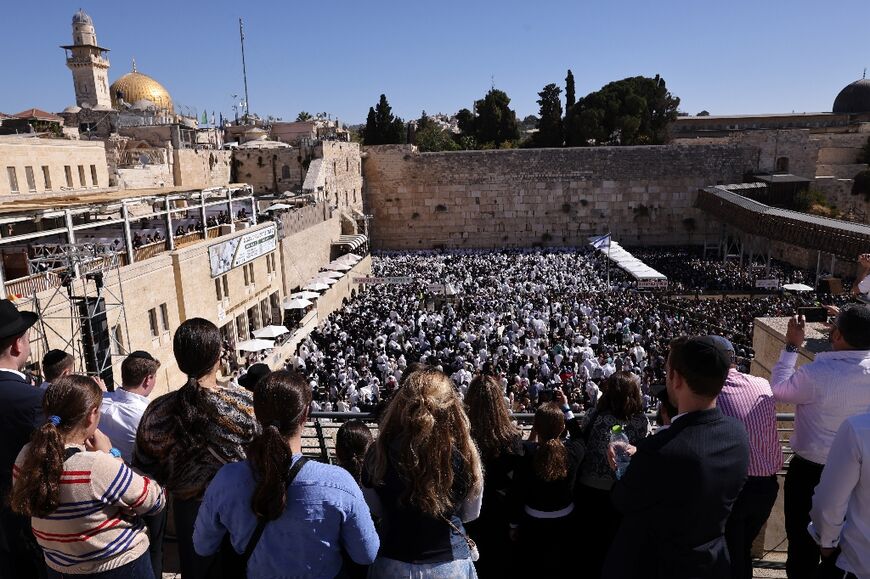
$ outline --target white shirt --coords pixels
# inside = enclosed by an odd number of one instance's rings
[[[774,396],[778,401],[796,404],[794,431],[790,440],[791,448],[804,459],[824,465],[836,432],[846,418],[870,411],[870,350],[850,350],[817,353],[814,361],[795,370],[798,353],[783,352],[772,370],[770,382]]]
[[[862,297],[866,299],[866,298],[870,298],[870,275],[866,275],[858,284],[859,291]]]
[[[104,393],[101,408],[101,415],[99,429],[108,436],[113,446],[119,450],[125,462],[129,464],[132,460],[133,449],[135,444],[136,433],[143,414],[149,403],[149,398],[120,388],[112,392]]]
[[[833,547],[839,545],[843,551],[837,559],[837,567],[863,578],[870,577],[870,414],[863,414],[846,419],[836,435],[818,486],[814,493],[809,530],[821,547]]]

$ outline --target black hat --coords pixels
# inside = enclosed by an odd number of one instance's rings
[[[854,348],[861,350],[870,349],[870,305],[858,304],[851,304],[843,308],[837,317],[834,325],[838,328],[844,339],[848,344]]]
[[[650,385],[650,392],[654,397],[660,401],[664,402],[668,400],[667,389],[666,383],[662,382],[663,383],[655,383]]]
[[[696,336],[688,338],[685,347],[686,356],[685,361],[688,367],[701,375],[720,374],[725,377],[730,369],[733,349],[729,350],[723,343],[722,339],[717,336]]]
[[[21,335],[38,321],[38,315],[32,312],[20,312],[11,301],[3,298],[0,302],[0,339]]]
[[[52,349],[43,356],[42,363],[42,367],[50,366],[58,363],[65,359],[68,355],[65,351],[57,349]]]
[[[137,358],[155,361],[157,360],[149,353],[141,350],[137,350],[128,354],[127,358]]]
[[[271,368],[267,365],[263,363],[258,363],[252,365],[243,376],[241,376],[238,380],[239,385],[251,391],[253,391],[257,383],[263,378],[272,372]]]

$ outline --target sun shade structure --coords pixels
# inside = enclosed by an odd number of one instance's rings
[[[272,339],[285,334],[289,333],[289,331],[286,327],[277,325],[270,325],[253,332],[253,336],[256,338],[265,339]]]
[[[250,352],[256,352],[274,348],[275,346],[272,341],[264,339],[252,339],[250,340],[243,341],[237,344],[237,348],[239,351]]]
[[[308,307],[313,305],[313,303],[306,299],[301,299],[297,298],[284,302],[283,307],[285,309],[304,309]]]
[[[344,272],[348,271],[352,269],[352,265],[335,261],[327,265],[325,269],[338,272]]]
[[[317,277],[337,279],[344,277],[344,273],[340,271],[334,271],[330,270],[328,271],[324,271],[319,273]]]
[[[329,289],[329,285],[318,280],[312,280],[302,288],[306,290],[317,291],[324,291]]]
[[[312,291],[303,291],[292,294],[288,297],[291,299],[296,299],[311,300],[320,297],[319,293]]]
[[[785,290],[799,292],[813,291],[813,288],[805,284],[799,283],[793,283],[791,284],[786,284],[781,287]]]

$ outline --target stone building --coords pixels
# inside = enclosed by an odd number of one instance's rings
[[[74,141],[59,139],[45,139],[34,136],[1,136],[0,141],[0,160],[4,173],[0,179],[0,203],[7,202],[17,199],[43,198],[55,195],[63,195],[78,191],[91,191],[109,188],[109,184],[104,143],[97,141]]]

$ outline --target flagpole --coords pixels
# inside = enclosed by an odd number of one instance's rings
[[[241,45],[241,50],[243,69],[243,73],[245,96],[245,122],[247,125],[249,114],[249,105],[248,92],[245,57],[244,44],[244,40],[243,23],[242,18],[239,18],[240,41]]]

